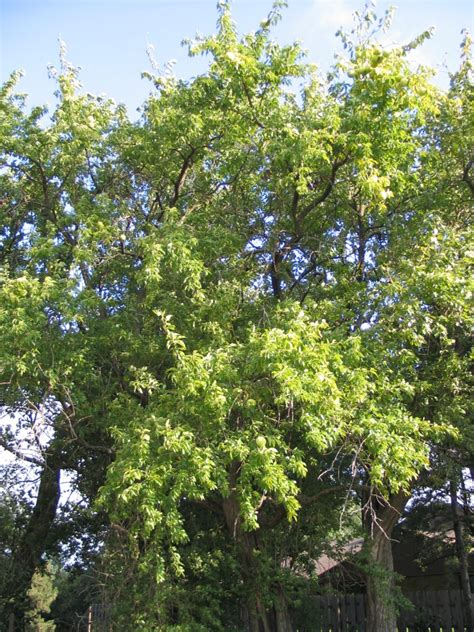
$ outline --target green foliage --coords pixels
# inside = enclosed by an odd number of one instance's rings
[[[406,54],[430,35],[388,50],[377,41],[377,20],[369,10],[360,16],[354,33],[342,36],[347,50],[327,78],[306,63],[299,45],[279,46],[269,36],[283,3],[278,2],[256,33],[239,37],[226,2],[220,5],[217,34],[189,43],[190,54],[210,56],[208,72],[186,83],[166,74],[148,77],[154,87],[136,124],[111,102],[80,93],[77,72],[61,53],[57,107],[46,125],[42,108],[26,113],[22,100],[13,95],[15,76],[2,89],[0,106],[1,218],[0,353],[1,405],[17,416],[19,433],[43,419],[50,439],[48,450],[62,467],[75,472],[77,487],[108,525],[102,557],[110,572],[108,589],[117,620],[133,620],[133,629],[226,629],[239,615],[224,604],[247,602],[251,617],[277,611],[282,590],[290,595],[299,580],[281,564],[317,547],[324,535],[312,526],[321,505],[331,518],[365,486],[378,498],[408,491],[447,445],[473,447],[468,419],[471,222],[472,71],[466,39],[462,65],[446,95],[431,85],[429,69],[411,70]],[[125,573],[134,587],[124,596],[119,587]],[[326,494],[334,500],[331,511],[320,499]],[[15,438],[5,434],[5,441],[14,449]]]
[[[34,574],[30,588],[28,592],[28,597],[30,604],[30,608],[26,614],[28,622],[26,628],[28,632],[54,632],[56,629],[54,622],[45,620],[43,615],[47,615],[51,609],[51,605],[58,593],[54,583],[54,570],[52,564],[47,564],[44,569],[39,570]]]

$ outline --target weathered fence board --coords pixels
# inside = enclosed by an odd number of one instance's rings
[[[407,599],[412,602],[413,607],[400,612],[398,619],[398,632],[464,632],[465,628],[462,607],[461,593],[458,589],[433,592],[413,592],[406,595]],[[305,603],[306,620],[302,620],[299,614],[296,628],[297,632],[366,632],[366,609],[365,596],[349,594],[344,596],[327,595],[310,597]],[[92,605],[77,627],[80,632],[109,632],[114,629],[109,610],[105,605]]]
[[[398,618],[398,632],[405,632],[461,632],[465,630],[461,593],[458,589],[432,592],[419,591],[406,594],[406,598],[412,603],[413,607],[400,611]],[[298,627],[299,632],[365,632],[366,608],[364,595],[347,595],[343,596],[312,596],[306,606],[312,610],[311,623],[306,631],[304,624]],[[320,622],[315,628],[314,621]]]
[[[359,594],[360,595],[355,595],[356,605],[356,619],[358,628],[358,632],[363,630],[365,625],[366,617],[366,606],[364,596]]]

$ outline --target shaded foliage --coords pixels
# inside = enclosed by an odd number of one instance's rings
[[[167,74],[149,75],[153,88],[138,122],[130,122],[121,106],[80,92],[76,70],[61,54],[61,69],[52,72],[58,84],[58,105],[45,126],[42,108],[28,112],[14,90],[15,76],[2,89],[1,104],[0,403],[16,424],[1,433],[2,446],[33,461],[40,472],[40,492],[11,559],[29,559],[9,589],[8,604],[21,620],[20,604],[45,553],[49,535],[67,540],[67,521],[58,526],[59,472],[69,471],[88,509],[82,516],[99,553],[104,590],[117,620],[131,629],[204,630],[238,628],[291,630],[290,604],[307,585],[295,569],[334,535],[343,508],[362,502],[368,557],[391,571],[389,535],[421,474],[439,468],[449,450],[473,455],[469,415],[470,287],[472,128],[471,65],[466,37],[461,68],[448,95],[432,86],[429,69],[411,69],[407,54],[430,35],[426,33],[407,45],[387,49],[377,42],[377,30],[388,24],[368,11],[358,16],[352,35],[342,35],[347,51],[325,78],[307,63],[299,45],[279,46],[271,40],[271,28],[279,18],[278,4],[256,32],[239,37],[227,3],[220,4],[217,34],[189,43],[190,54],[207,54],[211,60],[206,74],[185,82]],[[390,630],[394,620],[373,573],[367,574],[372,630]],[[33,456],[24,454],[24,436],[33,437],[42,428]]]

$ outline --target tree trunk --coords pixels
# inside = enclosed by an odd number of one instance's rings
[[[451,510],[455,535],[456,551],[459,564],[460,578],[465,624],[467,632],[474,632],[474,610],[470,585],[467,550],[464,541],[463,531],[461,521],[458,513],[457,486],[455,480],[450,480],[450,492]]]
[[[258,572],[254,550],[258,548],[256,533],[246,532],[242,530],[238,502],[233,494],[228,498],[224,499],[222,505],[227,527],[236,544],[243,582],[247,595],[246,603],[244,605],[244,618],[251,632],[271,632],[270,622],[264,605],[258,579]]]
[[[7,600],[11,605],[10,611],[14,614],[15,625],[22,629],[25,611],[28,607],[27,592],[30,586],[33,575],[40,563],[45,549],[45,544],[53,522],[55,518],[60,495],[60,469],[53,458],[48,457],[41,473],[37,499],[29,521],[18,545],[13,554],[11,574],[6,590]]]
[[[391,536],[393,530],[408,499],[408,495],[400,493],[391,497],[388,502],[382,502],[376,499],[369,502],[366,518],[366,526],[369,530],[368,546],[370,565],[366,578],[367,602],[367,632],[396,632],[397,622],[394,589],[395,591],[394,571]]]
[[[274,606],[270,611],[266,608],[258,559],[256,553],[259,548],[259,531],[247,532],[242,529],[238,503],[236,497],[232,495],[228,498],[224,499],[222,505],[227,527],[237,547],[242,579],[247,595],[246,603],[244,605],[244,620],[250,632],[293,632],[287,601],[281,586],[277,585],[272,589]]]
[[[293,632],[293,627],[289,611],[287,599],[281,586],[279,584],[276,589],[275,601],[274,602],[275,624],[275,628],[276,632]]]
[[[377,565],[367,576],[367,632],[396,632],[396,614],[393,602],[394,581],[393,574],[393,561],[391,539],[379,531],[370,544],[370,561]]]

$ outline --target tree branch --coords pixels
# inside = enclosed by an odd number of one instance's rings
[[[340,160],[333,163],[329,180],[325,188],[321,194],[315,199],[306,205],[302,210],[298,220],[301,223],[306,217],[309,213],[328,198],[333,188],[335,181],[336,176],[339,169],[348,162],[350,156],[346,156],[346,157]]]
[[[23,454],[19,449],[12,446],[2,437],[0,435],[0,447],[12,454],[19,459],[39,467],[44,467],[45,464],[44,461],[36,457]]]

